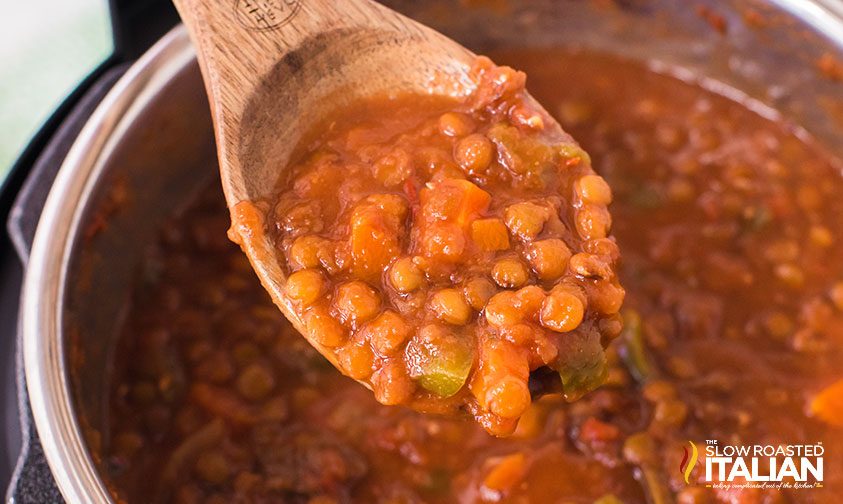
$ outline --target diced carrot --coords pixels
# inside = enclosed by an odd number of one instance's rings
[[[510,342],[505,340],[491,340],[483,343],[481,360],[484,369],[489,375],[495,377],[492,381],[496,381],[500,377],[510,375],[526,381],[529,376],[529,368],[527,356],[525,350]]]
[[[486,251],[495,251],[508,249],[510,245],[508,233],[506,226],[500,219],[492,218],[490,219],[479,219],[474,221],[471,226],[472,239],[479,248]]]
[[[427,218],[448,220],[455,223],[464,229],[479,215],[487,209],[492,197],[485,191],[468,180],[452,179],[445,179],[435,184],[435,187],[426,188],[421,195],[423,211]]]
[[[490,490],[505,493],[510,491],[516,487],[523,479],[527,471],[527,460],[525,454],[520,452],[505,456],[492,468],[485,478],[483,485]]]
[[[465,250],[465,245],[466,239],[465,234],[461,228],[455,224],[441,221],[437,221],[432,224],[422,228],[422,238],[420,241],[420,247],[423,255],[443,262],[457,262],[462,256]]]
[[[220,387],[216,387],[203,383],[195,383],[190,390],[191,399],[202,408],[213,416],[220,417],[229,423],[241,426],[252,425],[258,421],[259,417],[250,406],[229,390]]]
[[[356,277],[364,279],[377,279],[387,265],[395,259],[401,252],[398,231],[391,221],[394,217],[385,215],[384,211],[373,205],[365,204],[356,209],[351,219],[351,252],[353,264],[353,273]]]
[[[459,211],[455,219],[457,224],[464,227],[468,225],[476,216],[488,209],[492,197],[488,193],[469,181],[465,180],[451,180],[450,182],[462,190],[460,201]]]
[[[815,416],[827,423],[839,427],[843,427],[843,380],[842,378],[824,389],[811,400],[810,410]]]

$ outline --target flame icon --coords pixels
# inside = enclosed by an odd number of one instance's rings
[[[679,471],[684,477],[684,481],[689,484],[690,475],[696,465],[698,458],[698,450],[696,446],[692,441],[687,441],[691,448],[690,455],[689,452],[688,447],[683,447],[684,454],[679,466]]]

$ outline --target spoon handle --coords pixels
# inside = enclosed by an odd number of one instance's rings
[[[370,0],[174,0],[175,5],[193,40],[209,93],[221,103],[236,110],[243,107],[245,98],[279,62],[287,62],[293,72],[303,64],[315,45],[329,47],[345,33],[362,30],[376,30],[393,32],[420,38],[429,37],[432,31]]]
[[[325,2],[318,0],[174,0],[175,5],[192,39],[211,101],[212,107],[221,105],[236,113],[250,92],[277,62],[293,51],[314,33],[322,29],[330,14]],[[361,0],[349,0],[354,4]],[[214,117],[220,111],[214,110]]]

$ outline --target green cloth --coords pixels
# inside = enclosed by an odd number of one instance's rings
[[[34,0],[27,2],[8,2],[3,5],[0,20],[0,182],[31,137],[57,106],[78,84],[84,77],[111,53],[112,45],[106,0]]]

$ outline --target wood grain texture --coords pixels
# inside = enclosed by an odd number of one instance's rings
[[[272,30],[243,26],[237,7],[248,0],[175,0],[176,5],[196,47],[211,104],[229,205],[244,199],[253,200],[268,195],[299,138],[311,123],[333,110],[359,98],[389,92],[428,92],[431,77],[436,74],[464,75],[473,57],[468,50],[434,31],[369,0],[301,0],[297,2],[273,0],[279,4],[299,6],[290,20]]]

